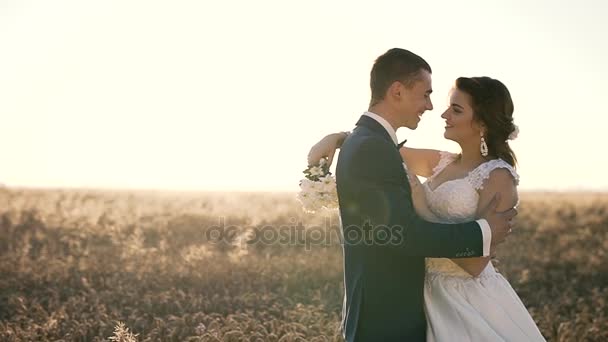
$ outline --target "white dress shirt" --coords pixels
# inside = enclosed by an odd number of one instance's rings
[[[485,257],[490,256],[490,251],[492,232],[490,227],[488,223],[485,219],[480,219],[476,221],[480,228],[482,234],[483,244],[483,256]],[[367,111],[362,114],[369,117],[370,117],[382,125],[397,146],[398,141],[395,129],[393,128],[387,120],[383,118],[379,115],[375,113]],[[405,163],[403,163],[405,169],[407,174],[407,167]]]
[[[396,145],[398,144],[398,141],[395,129],[392,127],[388,121],[379,115],[368,111],[369,112],[364,112],[363,115],[367,116],[372,118],[383,126],[390,136]]]

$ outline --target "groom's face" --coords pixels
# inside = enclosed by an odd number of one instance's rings
[[[432,83],[431,74],[425,70],[421,70],[418,79],[408,87],[403,84],[400,90],[401,92],[397,102],[397,110],[401,125],[399,127],[406,127],[412,129],[416,129],[423,113],[428,110],[432,110],[433,106],[430,97],[432,90]]]

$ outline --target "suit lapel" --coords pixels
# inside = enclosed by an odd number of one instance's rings
[[[403,169],[403,173],[405,177],[405,181],[403,185],[407,190],[409,192],[411,192],[411,188],[408,179],[409,175],[409,171],[406,169],[397,146],[394,145],[394,141],[386,130],[382,125],[372,118],[363,114],[355,125],[359,126],[366,127],[378,135],[390,142],[392,146],[395,146],[394,152],[398,154],[400,158],[401,162],[401,166]]]

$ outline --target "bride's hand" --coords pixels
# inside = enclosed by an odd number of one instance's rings
[[[425,191],[422,184],[419,179],[415,174],[408,172],[407,175],[411,190],[412,201],[414,206],[415,211],[422,217],[429,221],[435,222],[439,222],[435,215],[431,211],[428,205]],[[406,168],[411,169],[410,166]]]
[[[341,144],[345,138],[346,134],[344,133],[334,133],[328,135],[323,138],[312,147],[309,152],[308,157],[308,162],[309,166],[316,165],[321,158],[327,158],[328,166],[330,166],[333,160],[334,155],[336,150]]]
[[[411,188],[412,194],[412,198],[415,208],[419,211],[425,210],[422,208],[428,207],[426,200],[426,194],[420,181],[416,175],[412,174],[408,174],[408,178]]]

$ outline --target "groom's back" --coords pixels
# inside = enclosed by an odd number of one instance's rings
[[[383,176],[363,178],[358,172],[366,163],[365,146],[371,139],[382,144],[386,142],[387,164],[395,161],[393,154],[396,150],[393,143],[387,140],[376,130],[365,125],[359,125],[342,145],[336,169],[336,176],[342,226],[344,235],[345,302],[344,300],[342,329],[347,341],[425,341],[426,324],[423,307],[424,258],[405,256],[401,248],[390,243],[381,243],[375,239],[376,228],[370,226],[371,208],[382,210]],[[374,224],[381,223],[390,226],[391,222],[377,222],[377,215]]]

